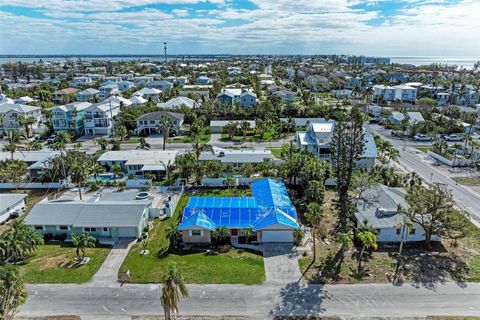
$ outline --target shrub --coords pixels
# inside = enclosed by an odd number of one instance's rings
[[[64,242],[66,240],[67,236],[67,234],[65,233],[63,233],[59,235],[59,241]]]
[[[294,230],[294,235],[293,233],[294,239],[294,243],[296,246],[300,245],[303,241],[304,237],[304,233],[301,229],[298,229]]]
[[[45,242],[51,241],[53,238],[53,234],[51,233],[45,233],[43,237]]]

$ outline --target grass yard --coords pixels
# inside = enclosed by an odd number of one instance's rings
[[[480,186],[480,177],[478,176],[475,177],[473,176],[471,177],[452,177],[451,179],[455,181],[460,184],[468,186]]]
[[[263,256],[241,250],[233,249],[228,252],[208,256],[201,252],[189,253],[175,253],[165,252],[169,246],[169,242],[166,238],[165,231],[170,225],[177,225],[180,219],[180,211],[188,204],[189,195],[183,195],[180,200],[173,216],[166,220],[161,221],[157,220],[154,226],[149,232],[149,238],[147,246],[151,253],[147,255],[141,255],[140,252],[143,248],[143,244],[135,244],[130,251],[119,272],[120,276],[128,269],[131,275],[130,282],[141,283],[156,283],[161,281],[168,263],[175,262],[187,283],[226,284],[261,284],[265,279]],[[198,190],[191,193],[200,196],[208,195],[213,196],[237,196],[248,195],[249,189],[213,189],[211,190]]]
[[[172,143],[190,143],[193,141],[193,137],[191,136],[180,136],[178,137],[171,137],[166,140],[167,144]],[[209,132],[208,134],[203,131],[199,134],[199,136],[200,142],[204,143],[208,143],[210,140],[211,135]]]
[[[417,149],[427,154],[428,154],[428,152],[433,148],[429,147],[418,147],[415,149]]]
[[[279,159],[281,158],[281,154],[282,148],[269,148],[271,151],[274,157]]]
[[[110,251],[110,247],[104,247],[90,248],[86,249],[86,256],[91,258],[87,265],[68,267],[76,256],[76,248],[67,243],[49,243],[44,245],[39,246],[36,253],[20,266],[21,273],[27,283],[84,283],[89,281],[98,270]]]
[[[418,283],[437,283],[448,280],[475,282],[480,282],[480,229],[469,223],[467,236],[455,242],[451,240],[445,240],[440,244],[433,244],[431,249],[425,248],[423,244],[409,244],[405,246],[404,253],[405,262],[402,272],[404,281]],[[317,261],[312,265],[311,253],[307,256],[299,259],[299,265],[302,273],[305,272],[306,279],[313,283],[354,283],[358,281],[352,277],[352,270],[356,270],[357,260],[353,247],[345,255],[344,262],[339,270],[336,270],[336,256],[340,246],[335,240],[334,228],[335,220],[335,213],[333,205],[335,194],[333,190],[327,189],[325,195],[324,213],[325,217],[319,232],[327,237],[328,241],[317,241]],[[363,264],[367,270],[367,274],[360,282],[364,283],[389,282],[391,277],[394,273],[398,255],[398,245],[383,245],[377,250],[368,255]]]

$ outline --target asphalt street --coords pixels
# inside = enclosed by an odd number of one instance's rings
[[[276,315],[335,315],[345,317],[423,317],[429,315],[473,315],[480,316],[480,284],[466,284],[448,283],[435,286],[410,285],[394,286],[390,284],[334,285],[304,285],[296,283],[281,285],[248,286],[238,285],[189,285],[189,297],[181,300],[180,307],[180,315],[242,315],[257,319],[268,319]],[[105,317],[135,315],[149,315],[162,314],[159,285],[116,285],[101,287],[93,285],[29,285],[29,299],[21,309],[20,316],[34,316],[70,314],[99,319]]]
[[[467,210],[470,214],[471,218],[480,224],[480,195],[466,187],[457,183],[445,174],[416,154],[414,147],[420,145],[415,143],[408,142],[404,151],[405,142],[403,140],[393,139],[382,130],[378,130],[378,126],[372,126],[370,125],[366,127],[368,131],[381,135],[383,139],[387,139],[400,151],[399,163],[411,172],[415,172],[427,182],[436,182],[446,184],[454,197],[458,205]]]

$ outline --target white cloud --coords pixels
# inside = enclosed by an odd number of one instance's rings
[[[174,9],[173,11],[172,9],[172,14],[173,12],[176,16],[181,17],[185,17],[189,15],[188,10],[184,9]]]

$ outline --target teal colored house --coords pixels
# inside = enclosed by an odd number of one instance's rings
[[[68,239],[73,234],[87,233],[97,238],[117,239],[122,237],[137,238],[141,236],[144,229],[148,224],[151,202],[147,200],[135,200],[119,201],[116,199],[109,200],[91,199],[87,201],[63,200],[49,201],[45,199],[34,206],[24,221],[25,224],[30,226],[40,233],[53,235],[66,234]]]
[[[55,132],[62,131],[73,131],[77,136],[83,134],[84,126],[85,110],[92,105],[88,102],[74,102],[69,104],[54,107],[53,110],[52,120],[53,124],[53,129]]]

